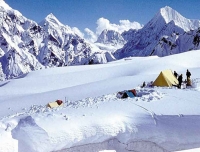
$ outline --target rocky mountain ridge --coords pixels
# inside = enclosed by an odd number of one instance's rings
[[[196,49],[192,47],[194,46],[188,46],[186,47],[184,43],[180,44],[178,38],[182,35],[188,32],[190,33],[191,31],[196,30],[200,27],[200,21],[198,20],[193,20],[187,19],[180,14],[179,13],[168,6],[165,7],[160,9],[160,11],[141,29],[140,30],[129,33],[129,39],[125,45],[120,49],[117,50],[114,55],[118,59],[131,56],[147,56],[156,55],[161,57],[164,56],[180,53],[180,52],[178,48],[186,48],[191,47],[189,48]],[[168,45],[164,45],[164,46],[161,44],[165,43],[166,39],[170,39],[170,41]],[[189,51],[184,49],[181,52]]]
[[[58,20],[53,14],[49,14],[43,21],[38,24],[35,22],[26,18],[19,12],[11,8],[2,0],[1,0],[0,9],[0,61],[3,73],[6,79],[14,78],[34,70],[45,68],[62,66],[75,65],[93,64],[106,63],[115,60],[113,56],[110,52],[102,51],[96,47],[95,48],[87,42],[72,31],[70,27],[62,24]]]
[[[200,20],[191,20],[186,18],[168,6],[161,8],[159,12],[143,27],[139,29],[130,29],[121,33],[117,31],[105,29],[99,36],[96,43],[90,43],[83,38],[79,36],[68,26],[62,24],[51,12],[45,19],[39,23],[37,23],[25,17],[18,11],[13,9],[2,0],[0,0],[0,76],[0,80],[3,80],[17,77],[22,75],[31,71],[47,68],[63,66],[94,64],[101,64],[131,56],[149,56],[156,55],[160,57],[180,53],[187,51],[199,49],[200,35]]]
[[[99,36],[96,42],[99,43],[107,44],[118,45],[124,45],[126,42],[122,36],[119,32],[113,30],[109,30],[105,29],[106,30],[103,30],[101,34]]]

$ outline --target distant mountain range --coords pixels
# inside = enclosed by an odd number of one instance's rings
[[[7,79],[17,77],[28,72],[44,68],[64,66],[73,65],[96,64],[109,62],[115,60],[114,56],[109,52],[103,51],[96,47],[88,43],[82,38],[75,34],[70,27],[62,24],[58,20],[53,14],[49,14],[45,19],[38,24],[35,22],[26,18],[19,12],[11,8],[2,0],[0,0],[0,61],[2,69],[0,71],[3,71]]]
[[[107,63],[115,60],[131,56],[149,56],[154,55],[163,56],[175,54],[187,51],[199,49],[200,35],[200,21],[187,19],[171,8],[167,6],[163,8],[143,27],[136,29],[133,27],[128,31],[120,32],[106,29],[102,31],[95,43],[90,43],[73,32],[73,31],[70,27],[59,22],[57,18],[53,14],[49,14],[44,20],[39,23],[37,23],[25,17],[19,12],[11,8],[2,0],[0,0],[0,80],[14,78],[34,70],[53,67],[78,65],[95,64]],[[112,45],[112,49],[108,48]]]
[[[199,38],[198,33],[200,25],[200,20],[193,20],[187,19],[171,8],[167,6],[160,9],[160,11],[141,29],[135,32],[132,32],[129,37],[131,37],[123,47],[115,52],[115,57],[118,59],[130,56],[147,56],[156,55],[161,57],[191,50],[195,50],[198,49],[198,42],[196,43],[193,41],[198,41]]]

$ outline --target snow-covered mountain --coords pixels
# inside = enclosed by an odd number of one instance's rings
[[[38,24],[35,22],[26,18],[19,12],[11,8],[2,0],[1,0],[0,7],[0,62],[1,62],[3,71],[7,78],[11,78],[16,77],[25,73],[35,70],[41,69],[45,67],[50,67],[72,65],[80,65],[87,64],[104,63],[115,60],[111,53],[98,49],[93,47],[82,38],[75,34],[72,29],[68,26],[62,24],[53,14],[49,14],[43,21]]]
[[[125,31],[121,34],[124,39],[126,42],[133,39],[138,30],[136,29],[130,29],[127,31]]]
[[[161,56],[168,55],[167,53],[174,54],[180,53],[192,50],[199,50],[200,46],[199,47],[200,39],[200,28],[197,28],[199,29],[188,31],[190,32],[185,32],[184,34],[178,35],[175,34],[171,36],[166,36],[162,38],[156,46],[154,50],[153,54]]]
[[[74,65],[96,64],[105,63],[130,56],[149,56],[153,55],[164,56],[175,54],[191,50],[199,49],[200,36],[199,32],[200,22],[199,20],[191,20],[186,18],[168,6],[161,8],[159,12],[141,29],[132,29],[122,32],[105,29],[99,36],[97,42],[93,44],[88,42],[79,36],[68,26],[63,24],[52,14],[50,14],[42,21],[39,24],[26,18],[19,12],[13,9],[6,4],[4,0],[0,0],[0,61],[1,65],[0,69],[0,73],[2,73],[2,79],[7,78],[7,79],[20,76],[31,71],[51,67]]]
[[[122,36],[119,32],[113,30],[109,30],[105,29],[106,30],[103,30],[101,34],[99,36],[97,40],[97,43],[109,44],[116,45],[124,45],[126,42]]]
[[[124,47],[120,49],[115,52],[115,56],[118,58],[121,58],[129,56],[147,56],[152,55],[165,56],[167,55],[179,53],[180,52],[173,51],[175,52],[169,51],[173,48],[178,44],[171,43],[167,46],[162,49],[162,51],[158,50],[158,46],[167,39],[172,39],[174,42],[181,35],[192,30],[198,29],[199,26],[200,28],[200,21],[198,20],[191,20],[184,17],[176,11],[171,8],[167,6],[165,7],[160,9],[160,11],[141,29],[137,31],[129,31],[132,33],[126,33],[128,32],[124,33],[129,36],[128,42],[124,45]],[[184,42],[180,47],[185,47],[185,46]]]
[[[107,50],[111,52],[115,52],[116,50],[121,48],[125,45],[128,40],[132,39],[133,32],[136,32],[144,26],[137,22],[133,22],[131,23],[127,20],[122,20],[121,22],[120,20],[120,25],[118,25],[114,24],[112,28],[110,27],[107,28],[109,29],[104,29],[98,37],[96,43],[95,41],[95,45],[101,49],[102,50]],[[128,22],[128,26],[127,24]]]
[[[52,14],[49,14],[43,21],[38,24],[44,29],[44,35],[42,43],[41,41],[41,46],[39,50],[38,59],[43,65],[52,66],[74,65],[83,64],[88,64],[90,59],[94,52],[93,53],[89,44],[85,42],[85,40],[81,38],[73,32],[69,26],[66,26],[59,22],[57,18]]]
[[[179,13],[171,8],[172,7],[167,6],[165,7],[160,9],[160,11],[158,15],[157,13],[158,17],[157,15],[158,18],[161,17],[165,20],[166,24],[171,23],[169,22],[174,21],[174,23],[175,25],[180,27],[186,31],[190,31],[191,29],[195,29],[199,27],[200,25],[200,21],[198,20],[194,20],[188,19],[184,17]]]
[[[34,55],[29,52],[30,50],[34,49],[34,40],[39,40],[41,37],[40,29],[37,24],[37,23],[26,18],[19,12],[16,10],[14,10],[7,5],[3,0],[1,0],[0,7],[0,57],[0,61],[2,64],[3,71],[6,75],[7,78],[14,77],[15,77],[33,70],[41,69],[43,66],[38,61]]]

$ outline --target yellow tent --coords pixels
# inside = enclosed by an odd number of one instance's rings
[[[54,102],[49,102],[47,105],[47,107],[54,108],[59,107],[64,105],[62,101],[61,100],[57,100]],[[58,102],[59,101],[61,102]]]
[[[161,71],[159,75],[153,83],[154,86],[162,86],[160,87],[164,86],[168,87],[174,85],[178,85],[178,81],[176,77],[174,75],[171,70],[163,70],[165,71]]]

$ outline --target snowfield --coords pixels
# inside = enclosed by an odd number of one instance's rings
[[[193,151],[198,151],[200,146],[200,63],[200,50],[160,58],[155,56],[151,57],[134,57],[123,59],[105,64],[65,67],[45,69],[29,73],[18,78],[1,82],[0,83],[0,152],[48,152],[52,151],[57,152],[97,152],[101,151],[112,152],[127,152],[131,151],[148,152],[167,152],[193,149]],[[140,87],[144,81],[148,83],[155,80],[161,71],[167,69],[175,70],[186,78],[185,73],[188,68],[191,71],[192,87],[179,89],[172,87],[153,87],[147,86],[143,88]],[[138,97],[122,99],[117,98],[117,91],[136,89]],[[64,105],[60,107],[51,109],[47,107],[48,103],[58,99],[63,100]]]

